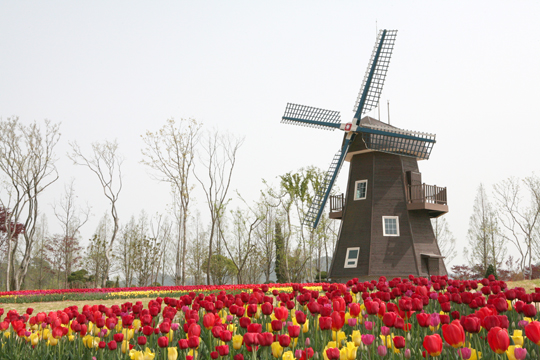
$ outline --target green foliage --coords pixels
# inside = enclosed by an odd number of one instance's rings
[[[287,281],[285,271],[286,271],[285,267],[284,258],[285,251],[284,246],[285,248],[284,238],[281,229],[281,224],[276,220],[275,227],[274,239],[276,251],[275,267],[276,279],[277,277],[276,283],[284,283]]]
[[[90,280],[87,275],[88,275],[88,271],[84,269],[82,269],[71,273],[68,277],[68,282],[70,286],[70,288],[80,288],[85,287],[86,283],[90,281]]]
[[[485,278],[488,278],[490,274],[491,275],[495,275],[494,276],[497,280],[498,278],[495,267],[494,268],[493,264],[489,264],[485,274]]]
[[[225,284],[227,280],[237,274],[237,269],[233,261],[225,256],[219,254],[215,254],[211,256],[210,263],[210,275],[213,280],[213,283],[219,285]],[[206,275],[206,267],[204,267],[203,270]],[[204,261],[207,263],[208,259]]]

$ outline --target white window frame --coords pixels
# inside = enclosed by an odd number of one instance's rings
[[[364,180],[359,180],[355,182],[354,193],[354,200],[362,200],[366,199],[367,195],[368,185],[368,180],[366,179]],[[360,184],[361,183],[365,183],[365,193],[364,197],[357,197],[357,192],[358,194],[357,188],[358,190],[358,184]]]
[[[395,236],[400,236],[399,221],[399,216],[382,216],[382,222],[383,232],[383,236],[392,236],[397,237]],[[386,233],[385,220],[387,219],[392,219],[396,220],[396,226],[397,234],[388,234]]]
[[[346,256],[345,261],[344,268],[356,268],[358,263],[358,259],[360,251],[360,247],[354,247],[350,248],[347,248]],[[355,251],[353,250],[358,250],[356,258],[354,259],[350,259],[349,256],[350,251]],[[352,261],[354,260],[354,264],[349,264],[350,261]]]

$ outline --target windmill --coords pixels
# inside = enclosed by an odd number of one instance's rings
[[[428,160],[435,141],[435,134],[400,129],[365,115],[369,111],[377,107],[384,83],[398,30],[381,30],[378,35],[358,97],[353,110],[355,115],[350,123],[341,123],[340,112],[288,103],[281,122],[329,130],[341,129],[345,132],[341,147],[334,156],[323,182],[303,220],[303,224],[316,228],[324,211],[326,203],[330,198],[330,218],[341,219],[341,225],[329,275],[332,280],[344,280],[356,277],[365,278],[383,276],[406,276],[410,274],[421,276],[446,274],[446,269],[429,219],[445,214],[448,210],[445,188],[423,184],[416,160]],[[345,195],[331,195],[333,186],[344,161],[350,162],[348,183]]]

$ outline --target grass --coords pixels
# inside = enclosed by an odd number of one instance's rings
[[[136,303],[137,301],[141,301],[146,308],[150,300],[155,299],[155,298],[143,298],[121,299],[99,300],[74,301],[72,300],[45,302],[28,303],[14,304],[0,304],[0,307],[4,307],[5,313],[10,310],[13,309],[17,310],[19,314],[25,313],[27,308],[34,308],[33,316],[39,312],[45,312],[47,313],[51,311],[61,310],[72,305],[77,305],[79,308],[79,312],[81,312],[84,305],[98,305],[102,304],[108,307],[115,305],[120,305],[126,302]]]
[[[513,281],[509,281],[507,282],[508,288],[521,287],[522,287],[529,293],[535,292],[535,288],[536,288],[540,287],[540,279],[537,279],[533,280],[529,280]]]

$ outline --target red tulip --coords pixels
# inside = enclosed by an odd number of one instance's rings
[[[508,304],[506,299],[500,297],[496,299],[495,298],[494,305],[496,309],[499,313],[504,312],[508,310]]]
[[[499,327],[494,327],[488,332],[487,339],[489,344],[492,350],[498,354],[504,353],[508,348],[510,344],[510,341],[507,330]]]
[[[329,360],[336,360],[340,358],[340,352],[338,348],[329,348],[326,350],[326,354]]]
[[[157,342],[159,347],[163,347],[161,348],[167,347],[169,342],[168,337],[164,336],[160,337],[159,337]],[[188,341],[189,343],[189,338]]]
[[[426,327],[426,328],[430,326],[430,323],[431,315],[426,313],[417,313],[416,316],[418,323],[421,327]]]
[[[118,334],[114,334],[113,337],[114,341],[118,342],[122,342],[124,339],[124,334],[120,333],[116,333]]]
[[[394,325],[398,316],[396,313],[392,312],[386,312],[383,317],[382,320],[386,327],[394,327]]]
[[[261,305],[261,310],[264,315],[271,315],[271,314],[273,310],[273,305],[271,303],[267,302],[265,302],[265,303]]]
[[[343,312],[339,312],[335,311],[331,314],[332,326],[332,330],[334,331],[338,331],[344,326],[345,320],[345,313]]]
[[[523,313],[526,317],[530,317],[532,318],[536,316],[537,312],[536,307],[532,304],[527,304],[523,306]]]
[[[276,332],[281,330],[283,326],[283,325],[282,321],[278,320],[273,320],[271,323],[272,330]]]
[[[460,322],[465,330],[466,331],[470,333],[479,333],[481,329],[481,319],[472,315],[467,315],[469,316],[465,316],[461,317]]]
[[[451,324],[447,325],[446,324],[442,325],[442,330],[444,338],[448,344],[455,348],[464,346],[465,342],[465,334],[464,330],[462,326],[458,320],[454,320]]]
[[[266,332],[264,333],[259,333],[258,336],[258,341],[261,346],[270,346],[272,343],[274,338],[272,333]]]
[[[139,336],[137,339],[137,343],[142,346],[144,346],[147,342],[147,338],[144,336]],[[187,339],[186,341],[186,349],[187,347]]]
[[[295,312],[295,317],[297,322],[302,325],[305,324],[305,323],[307,319],[306,314],[299,310]]]
[[[332,318],[330,317],[319,317],[319,326],[321,330],[328,330],[332,329]]]
[[[296,325],[291,325],[289,326],[288,327],[288,332],[290,337],[293,338],[298,338],[300,334],[300,326]]]
[[[111,350],[116,350],[117,348],[117,342],[115,341],[110,341],[107,345],[110,351]]]
[[[188,338],[193,337],[199,337],[201,333],[201,327],[197,324],[194,323],[190,325],[188,329]]]
[[[395,348],[400,349],[405,347],[405,338],[402,336],[395,336],[393,339],[394,344]]]
[[[540,346],[540,322],[538,321],[533,321],[526,325],[525,328],[525,333],[527,338],[535,344]]]
[[[187,349],[188,348],[189,348],[188,340],[186,339],[180,339],[178,342],[179,348],[183,350]],[[143,343],[142,345],[144,345]]]
[[[200,342],[200,338],[197,336],[191,336],[193,337],[189,337],[187,341],[188,347],[194,349],[194,348],[198,348]],[[161,339],[162,338],[158,338],[158,346],[159,344],[159,339]],[[164,338],[168,340],[167,337],[162,337]],[[166,344],[165,346],[167,346]]]
[[[228,355],[229,353],[229,346],[227,345],[219,345],[221,346],[216,346],[216,349],[218,352],[220,354],[218,355],[223,357]]]
[[[283,334],[284,335],[279,335],[277,338],[277,340],[282,347],[285,348],[289,346],[291,342],[291,339],[289,335]]]
[[[262,324],[256,323],[252,323],[247,326],[247,332],[256,333],[262,333]]]
[[[276,319],[283,321],[285,321],[288,317],[289,314],[287,308],[283,307],[278,307],[274,309],[274,312]]]
[[[428,335],[424,338],[423,345],[424,349],[428,352],[430,356],[435,357],[440,355],[442,351],[443,345],[441,337],[437,334],[433,334],[435,335]]]
[[[243,339],[244,343],[248,346],[252,346],[257,345],[259,344],[258,335],[257,333],[245,333]]]

